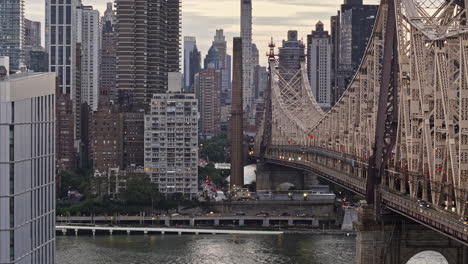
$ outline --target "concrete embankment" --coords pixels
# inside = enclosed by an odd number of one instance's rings
[[[344,217],[341,228],[342,231],[352,231],[353,229],[353,222],[357,221],[358,219],[357,210],[354,208],[345,208],[344,211]]]

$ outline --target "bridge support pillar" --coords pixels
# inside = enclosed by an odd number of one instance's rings
[[[354,227],[357,232],[356,245],[356,264],[383,264],[382,256],[382,252],[384,248],[384,244],[383,233],[380,228],[378,224],[374,219],[374,211],[373,207],[369,206],[364,206],[359,208],[358,215],[358,221],[354,223]]]
[[[319,220],[315,219],[313,220],[312,221],[312,227],[319,227]]]
[[[294,224],[293,219],[288,219],[288,226],[293,226]]]
[[[271,171],[270,167],[267,163],[263,162],[259,162],[258,164],[257,162],[256,177],[256,185],[257,191],[271,191],[272,189],[270,177],[271,175]]]
[[[245,224],[244,219],[239,219],[239,226],[244,226]]]
[[[269,224],[269,219],[265,218],[264,220],[263,218],[263,224],[261,224],[265,227],[268,227],[270,223]]]
[[[79,235],[78,234],[78,229],[73,230],[75,231],[75,236]]]
[[[190,219],[190,227],[194,227],[195,225],[195,219],[191,218],[193,219]]]
[[[170,226],[170,221],[171,220],[167,219],[165,220],[164,221],[164,225],[166,226]]]
[[[214,226],[219,226],[220,225],[220,221],[217,217],[215,220],[214,218]]]
[[[457,242],[437,232],[401,216],[389,213],[381,215],[381,220],[378,222],[374,220],[374,209],[370,206],[365,206],[358,209],[358,221],[354,223],[354,227],[357,232],[356,245],[356,264],[405,264],[415,255],[424,251],[434,251],[440,253],[447,261],[450,264],[468,263],[468,248]]]

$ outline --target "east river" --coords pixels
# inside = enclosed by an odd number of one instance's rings
[[[150,235],[146,236],[142,235],[84,236],[63,236],[57,235],[57,264],[105,264],[118,263],[141,264],[151,263],[178,264],[229,264],[233,263],[248,264],[266,263],[289,264],[293,263],[324,264],[330,263],[335,264],[354,263],[355,251],[355,237],[351,236],[323,235],[191,235]],[[447,263],[434,254],[424,253],[419,255],[407,263],[412,264]]]

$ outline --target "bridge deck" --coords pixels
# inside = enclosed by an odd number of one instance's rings
[[[436,207],[426,208],[422,208],[416,199],[412,199],[408,195],[392,190],[387,187],[380,187],[383,205],[393,211],[454,239],[468,246],[468,226],[459,220],[458,215]],[[328,167],[310,160],[287,159],[271,155],[268,155],[264,160],[269,163],[281,165],[311,172],[359,194],[365,195],[366,191],[366,179],[357,177]],[[299,153],[311,153],[329,158],[338,159],[348,163],[358,162],[350,159],[338,153],[319,153],[318,148],[304,147],[295,148],[292,146],[278,146],[271,149],[279,149],[284,153],[289,151],[291,158]]]

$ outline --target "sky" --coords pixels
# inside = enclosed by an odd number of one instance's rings
[[[266,55],[271,37],[273,37],[276,46],[281,46],[281,41],[286,38],[288,30],[298,30],[300,39],[306,40],[306,35],[315,29],[315,25],[320,19],[328,30],[330,25],[330,16],[335,15],[344,0],[253,0],[253,41],[260,51],[260,64],[267,65]],[[240,35],[240,0],[182,0],[182,41],[184,36],[195,36],[197,40],[197,45],[204,58],[210,46],[215,34],[215,29],[224,29],[228,46],[228,53],[232,55],[232,38]],[[44,27],[45,0],[25,0],[25,17],[31,20],[40,21]],[[84,5],[91,5],[102,14],[106,8],[106,3],[110,0],[82,0]],[[379,0],[364,0],[364,4],[377,4]]]

